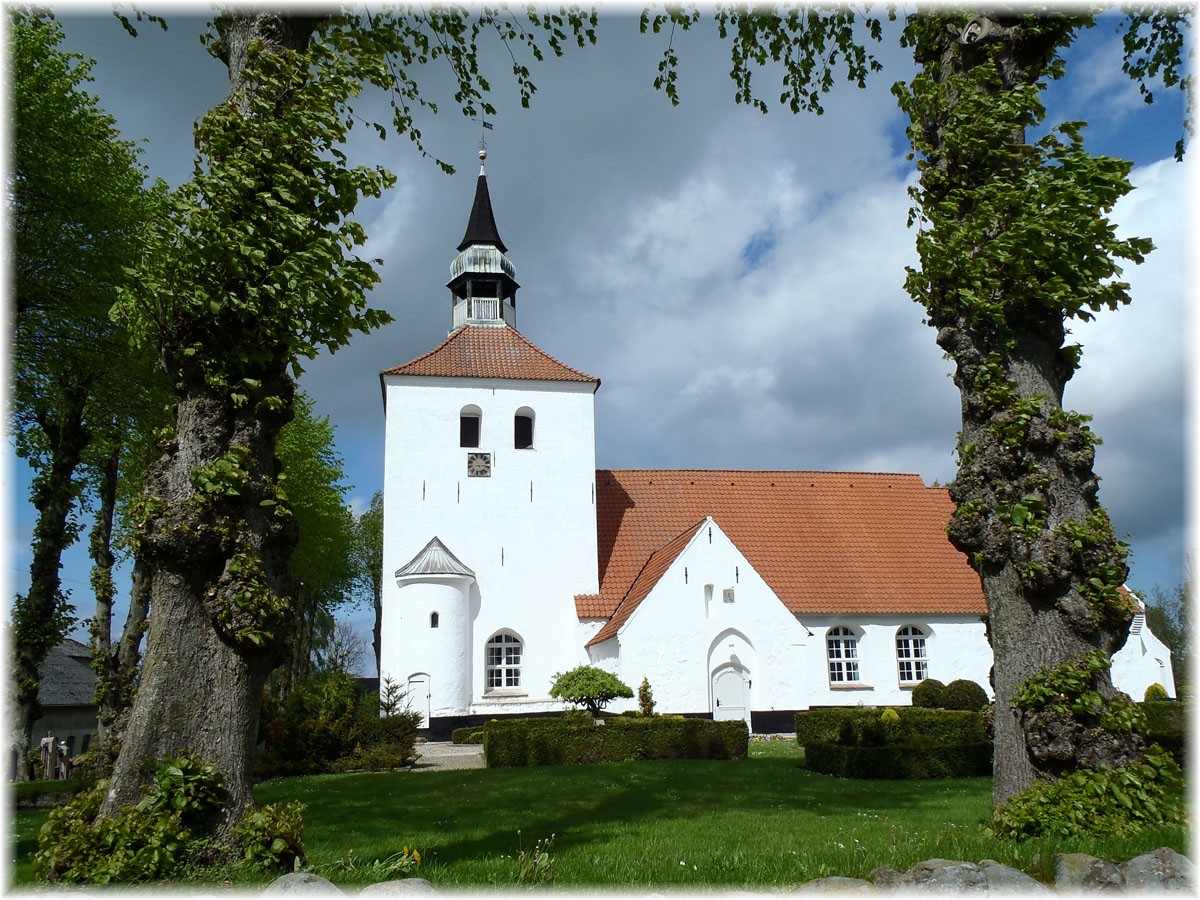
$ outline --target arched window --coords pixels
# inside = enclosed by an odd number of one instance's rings
[[[479,407],[474,405],[469,405],[462,408],[460,412],[460,447],[469,448],[476,448],[480,447],[481,427],[481,411]]]
[[[857,647],[857,637],[852,630],[844,626],[836,626],[827,632],[827,648],[829,679],[831,683],[859,682],[859,669]]]
[[[520,407],[514,417],[514,449],[531,449],[534,445],[534,411],[528,407]]]
[[[519,637],[509,632],[500,632],[490,638],[486,645],[485,662],[485,690],[490,691],[499,689],[520,687],[521,679],[522,642]]]
[[[899,680],[901,685],[917,683],[927,678],[928,659],[926,645],[926,632],[915,626],[904,626],[897,631],[896,640],[896,650]]]
[[[430,628],[435,629],[439,627],[439,613],[435,611],[430,613]]]

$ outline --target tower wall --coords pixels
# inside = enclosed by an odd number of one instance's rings
[[[384,503],[384,622],[415,622],[415,629],[395,627],[383,640],[384,671],[414,672],[419,660],[430,659],[434,697],[441,696],[437,684],[454,681],[449,669],[460,667],[456,661],[428,657],[429,622],[423,624],[408,587],[401,591],[393,574],[436,535],[476,576],[477,601],[470,606],[466,672],[470,709],[445,710],[445,714],[513,711],[547,698],[552,676],[587,660],[581,645],[574,639],[578,623],[573,595],[598,591],[595,491],[594,383],[391,375],[384,377],[386,412]],[[490,637],[504,630],[522,641],[521,688],[488,691],[485,684],[485,645]],[[481,418],[479,448],[461,448],[459,418],[464,408],[477,408]],[[533,411],[533,447],[514,448],[514,418],[519,410]],[[468,453],[491,453],[490,476],[470,477],[467,462]]]
[[[418,578],[403,578],[397,586],[397,602],[385,605],[381,637],[384,648],[405,645],[408,650],[403,657],[390,653],[383,661],[383,675],[404,686],[413,675],[421,673],[429,676],[428,711],[433,716],[457,714],[470,704],[470,676],[471,672],[470,629],[474,580],[468,576],[429,575]]]

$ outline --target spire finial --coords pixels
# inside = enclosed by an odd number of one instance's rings
[[[481,119],[481,138],[479,144],[478,156],[481,162],[480,175],[485,174],[483,164],[487,157],[486,136],[484,132],[493,128],[492,124],[486,121]]]

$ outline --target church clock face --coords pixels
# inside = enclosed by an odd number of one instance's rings
[[[490,477],[491,469],[491,453],[472,452],[467,454],[467,472],[469,477]]]

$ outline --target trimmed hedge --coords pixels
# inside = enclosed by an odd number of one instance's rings
[[[806,767],[813,771],[845,778],[915,779],[990,775],[992,771],[992,746],[989,742],[964,744],[928,746],[893,744],[882,746],[846,746],[830,743],[812,743],[805,746]]]
[[[899,721],[887,726],[888,742],[898,744],[927,742],[931,744],[964,745],[990,742],[982,711],[967,711],[905,707],[886,707],[895,711]],[[807,750],[810,745],[845,743],[845,728],[853,728],[856,743],[861,743],[864,727],[869,733],[882,723],[883,708],[844,707],[811,708],[795,713],[795,729],[798,743]]]
[[[749,738],[748,728],[743,721],[717,721],[690,718],[609,716],[602,725],[559,719],[519,719],[487,722],[484,728],[484,755],[488,767],[504,767],[588,763],[637,759],[740,759],[746,757]]]
[[[455,729],[451,734],[451,742],[454,744],[483,744],[484,725],[476,725]]]

